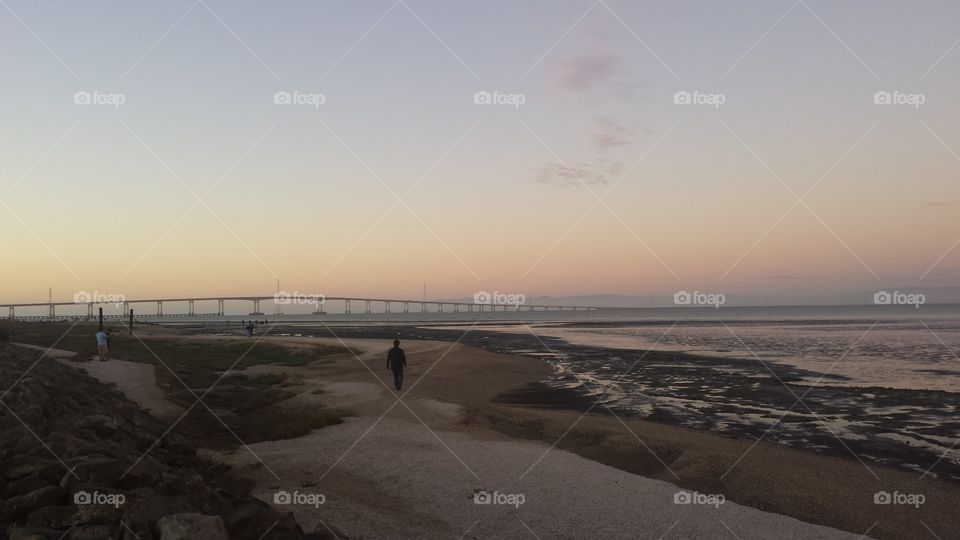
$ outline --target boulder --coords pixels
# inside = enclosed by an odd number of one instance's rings
[[[38,528],[61,529],[68,529],[79,521],[79,513],[77,507],[73,506],[47,506],[31,512],[27,520],[27,524],[32,527]]]
[[[268,503],[255,499],[239,506],[224,516],[225,524],[232,540],[251,540],[289,538],[302,538],[304,533],[293,517],[292,513],[278,514]]]
[[[32,527],[12,527],[7,531],[7,540],[39,540],[58,539],[62,534],[62,532],[50,529],[40,529]]]
[[[58,486],[49,486],[32,491],[25,495],[18,496],[7,500],[0,511],[0,522],[12,522],[21,518],[29,514],[39,508],[47,506],[59,506],[67,502],[67,494],[65,490]]]
[[[191,540],[195,539],[218,540],[230,540],[224,524],[220,516],[209,516],[201,514],[188,513],[186,514],[176,514],[163,517],[157,523],[157,528],[160,535],[160,540]]]
[[[105,487],[116,487],[119,483],[121,477],[130,465],[116,459],[104,458],[98,458],[85,461],[74,467],[74,472],[81,482],[88,482],[94,485]]]
[[[50,482],[49,478],[45,478],[36,472],[32,474],[15,480],[10,481],[3,487],[2,494],[2,498],[8,499],[26,494],[41,488],[53,485],[57,485],[57,482]]]
[[[115,540],[123,529],[121,525],[105,526],[107,525],[99,525],[95,526],[82,526],[73,528],[70,532],[69,540]]]

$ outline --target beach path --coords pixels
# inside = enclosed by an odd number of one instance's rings
[[[157,384],[153,365],[113,359],[102,362],[98,360],[78,362],[70,359],[76,356],[75,352],[24,344],[15,344],[21,347],[45,352],[46,356],[74,368],[84,370],[90,375],[107,384],[112,384],[129,399],[158,418],[177,418],[184,412],[181,407],[166,399],[161,389]]]
[[[278,510],[291,511],[306,530],[322,529],[328,521],[352,537],[373,538],[627,538],[854,539],[866,537],[725,501],[718,505],[675,503],[680,489],[669,482],[643,477],[553,447],[542,441],[522,440],[463,426],[464,406],[411,394],[398,403],[382,364],[388,341],[349,340],[358,355],[349,361],[370,365],[364,378],[338,376],[339,368],[324,367],[332,376],[318,378],[310,367],[283,370],[289,375],[300,369],[306,384],[324,389],[319,396],[326,405],[345,407],[358,414],[341,423],[295,439],[256,443],[221,456],[256,479],[255,495],[273,504],[277,493],[324,495],[324,504],[275,504]],[[404,343],[411,358],[451,348],[449,344],[408,341]],[[485,491],[495,502],[477,505],[475,497]],[[416,379],[416,371],[408,379],[408,386]]]

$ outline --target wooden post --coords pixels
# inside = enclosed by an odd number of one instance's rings
[[[99,309],[99,330],[103,332],[103,309],[101,306]]]

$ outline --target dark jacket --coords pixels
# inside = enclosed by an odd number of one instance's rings
[[[388,353],[387,364],[387,368],[396,371],[403,370],[406,365],[406,360],[404,351],[398,346],[394,346]]]

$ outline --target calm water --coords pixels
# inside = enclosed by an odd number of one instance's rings
[[[876,307],[817,307],[705,309],[692,312],[684,309],[638,310],[646,317],[615,320],[600,324],[585,319],[579,323],[511,325],[501,327],[503,331],[520,332],[533,331],[538,335],[559,338],[571,344],[619,349],[662,350],[680,351],[703,355],[754,359],[791,365],[819,374],[839,375],[843,378],[813,376],[804,378],[808,383],[839,386],[878,386],[903,389],[939,390],[960,393],[960,305],[937,305],[889,310]]]

